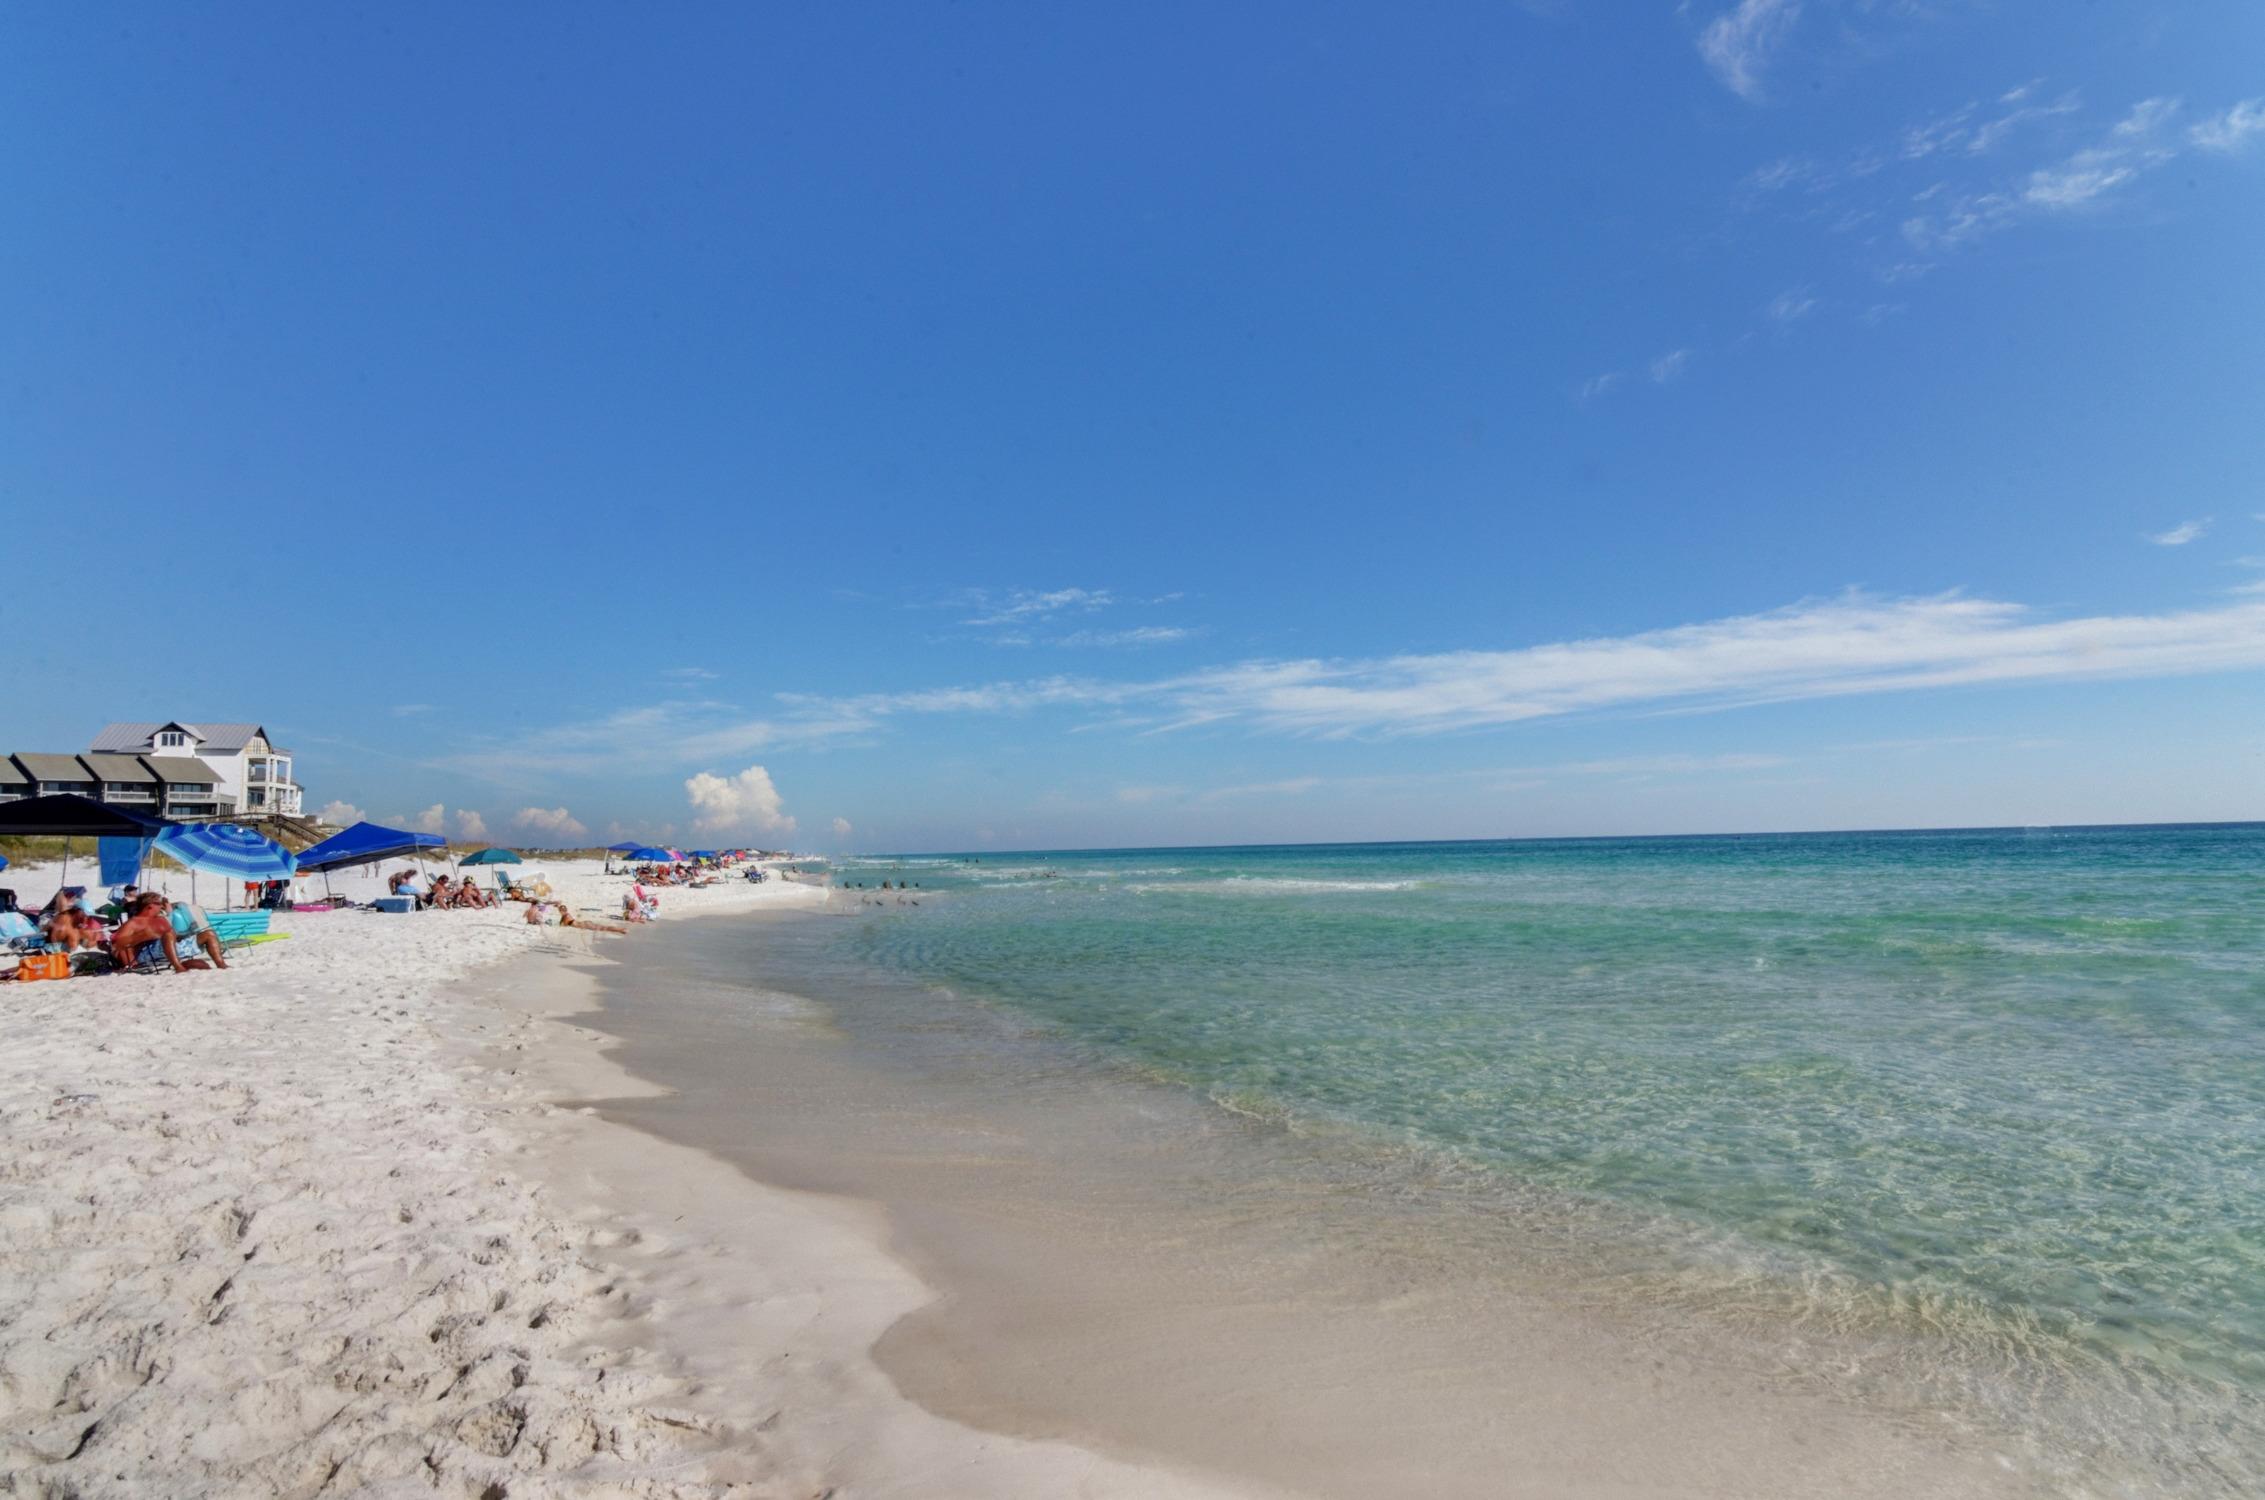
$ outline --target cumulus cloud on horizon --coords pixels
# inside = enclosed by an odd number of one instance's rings
[[[528,805],[518,810],[512,820],[515,826],[548,839],[566,842],[580,841],[588,837],[588,829],[563,806],[547,809]]]
[[[693,811],[695,830],[706,833],[773,833],[791,836],[796,830],[796,819],[785,813],[781,796],[765,767],[755,764],[730,777],[700,771],[683,783]]]

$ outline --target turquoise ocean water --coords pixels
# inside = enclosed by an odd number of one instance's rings
[[[2113,1426],[2168,1488],[2234,1492],[2259,1473],[2265,1387],[2265,825],[1113,851],[856,860],[837,871],[843,881],[917,880],[921,905],[862,908],[831,937],[850,958],[1007,1008],[1094,1055],[1264,1118],[1337,1131],[1620,1215],[1660,1258],[1778,1298],[1788,1315],[1935,1344],[1964,1381],[2038,1393]]]

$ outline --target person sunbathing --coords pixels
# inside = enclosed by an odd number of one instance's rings
[[[217,937],[208,926],[200,926],[192,934],[211,964],[197,958],[183,959],[179,952],[179,941],[166,899],[155,891],[141,894],[126,920],[110,938],[111,952],[121,967],[153,966],[162,958],[177,973],[190,969],[227,968]]]
[[[104,929],[100,921],[91,914],[74,906],[61,909],[47,922],[45,933],[48,942],[67,954],[84,950],[99,950],[105,943]]]

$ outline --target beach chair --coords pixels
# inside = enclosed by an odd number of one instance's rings
[[[45,941],[37,925],[24,913],[14,910],[0,912],[0,953],[15,955],[39,951],[45,947]]]
[[[495,872],[496,891],[498,900],[525,900],[530,899],[527,894],[516,885],[509,874],[499,866]]]
[[[225,951],[250,947],[255,939],[268,934],[272,912],[262,909],[237,911],[225,911],[219,914],[207,914],[206,921]]]

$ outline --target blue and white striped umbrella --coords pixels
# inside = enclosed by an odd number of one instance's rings
[[[287,879],[296,872],[297,857],[276,842],[237,824],[189,824],[166,827],[156,835],[155,848],[192,871],[207,871],[242,880]]]

